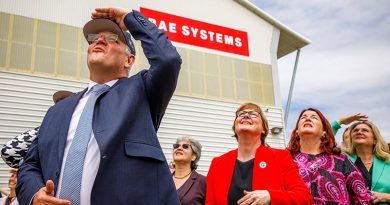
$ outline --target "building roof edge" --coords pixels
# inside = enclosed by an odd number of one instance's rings
[[[281,33],[281,37],[282,39],[283,34],[288,35],[294,38],[297,42],[298,43],[294,44],[295,48],[294,49],[290,49],[291,51],[287,53],[285,53],[281,56],[279,56],[279,49],[278,52],[278,58],[279,58],[305,46],[311,43],[311,41],[307,38],[300,34],[296,32],[273,17],[252,3],[248,0],[233,0],[238,3],[255,14],[276,27],[280,29]]]

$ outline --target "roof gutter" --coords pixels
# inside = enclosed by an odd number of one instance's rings
[[[236,2],[240,4],[252,12],[265,20],[276,27],[285,32],[291,35],[296,38],[300,41],[305,45],[307,45],[311,43],[311,41],[307,38],[301,35],[294,31],[290,28],[283,24],[279,21],[264,11],[259,8],[248,0],[233,0]],[[298,48],[302,48],[304,46],[302,46]]]

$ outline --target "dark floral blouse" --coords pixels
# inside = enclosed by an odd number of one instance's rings
[[[313,197],[313,204],[341,204],[345,205],[354,204],[371,204],[371,195],[365,184],[364,180],[361,174],[354,164],[343,154],[337,155],[323,152],[317,155],[313,155],[302,153],[296,153],[293,157],[299,168],[300,175],[309,189]]]

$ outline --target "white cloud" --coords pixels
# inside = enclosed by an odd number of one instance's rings
[[[299,113],[303,108],[312,107],[318,108],[327,116],[330,121],[342,116],[360,112],[369,115],[369,119],[375,123],[380,129],[387,142],[390,142],[390,80],[390,11],[390,1],[385,0],[369,1],[357,0],[359,1],[347,0],[341,1],[319,0],[315,1],[297,0],[286,1],[282,0],[267,1],[263,0],[251,0],[254,4],[302,35],[310,39],[312,43],[301,50],[290,113],[287,128],[287,135],[289,139],[289,133],[295,124]],[[282,99],[285,103],[287,99],[295,58],[295,52],[279,60],[279,72],[281,84]]]

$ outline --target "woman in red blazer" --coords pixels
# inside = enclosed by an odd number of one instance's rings
[[[297,204],[302,205],[307,204],[311,204],[311,195],[299,175],[297,167],[293,161],[288,151],[269,148],[265,143],[265,138],[269,131],[267,119],[259,106],[252,103],[245,103],[239,107],[236,113],[236,118],[233,125],[233,130],[238,143],[238,149],[233,150],[219,157],[214,158],[210,167],[207,177],[206,204],[210,205],[215,204],[221,205],[232,204]]]

